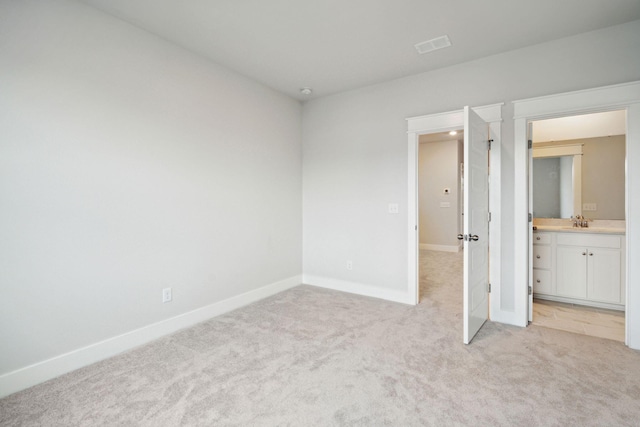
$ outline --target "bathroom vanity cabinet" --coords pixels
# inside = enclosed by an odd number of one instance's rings
[[[533,235],[533,295],[538,298],[615,309],[624,310],[625,298],[624,286],[625,282],[625,236],[621,234],[591,233],[585,230],[576,231],[571,230],[561,231],[535,231]]]

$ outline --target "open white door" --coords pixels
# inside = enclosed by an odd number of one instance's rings
[[[489,278],[488,252],[489,248],[489,233],[488,154],[489,150],[488,143],[489,129],[488,124],[466,105],[464,109],[464,204],[465,208],[463,236],[457,236],[464,240],[464,278],[463,321],[463,342],[468,345],[473,338],[488,318],[489,308],[488,294]]]

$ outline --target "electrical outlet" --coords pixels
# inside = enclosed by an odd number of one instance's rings
[[[170,288],[164,288],[162,292],[162,302],[164,303],[171,302],[172,300],[172,289]]]
[[[347,260],[346,265],[347,270],[353,270],[353,262],[351,260]]]

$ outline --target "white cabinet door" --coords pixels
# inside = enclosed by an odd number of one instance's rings
[[[615,249],[589,248],[588,252],[587,275],[588,279],[587,286],[587,296],[591,300],[614,303],[621,303],[621,254],[619,250]]]
[[[587,298],[587,249],[583,248],[567,246],[557,246],[557,262],[556,267],[557,271],[556,288],[557,295],[567,297],[579,298],[583,299]]]

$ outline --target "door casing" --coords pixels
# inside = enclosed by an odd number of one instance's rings
[[[515,173],[514,211],[515,311],[519,317],[517,325],[526,326],[528,318],[528,286],[531,285],[529,275],[529,251],[530,245],[528,216],[530,212],[528,180],[529,176],[528,158],[527,123],[532,120],[538,120],[573,115],[615,110],[627,110],[625,199],[626,203],[626,294],[625,343],[631,348],[640,349],[640,266],[634,261],[640,258],[640,242],[627,237],[640,234],[640,197],[630,197],[640,193],[640,167],[636,166],[640,160],[640,81],[627,83],[516,101],[514,101],[514,114],[515,144],[514,151]]]
[[[463,109],[453,111],[409,118],[407,119],[408,125],[408,227],[408,293],[413,299],[412,303],[417,305],[419,280],[418,275],[419,240],[418,219],[418,151],[420,135],[461,129],[464,125]],[[490,319],[509,324],[513,314],[500,310],[500,273],[501,253],[500,235],[501,223],[500,219],[501,191],[500,187],[501,155],[501,139],[502,107],[504,103],[481,106],[472,109],[489,124],[490,135],[493,140],[492,147],[489,155],[491,167],[489,174],[490,183],[489,192],[490,196],[489,208],[492,213],[489,238],[490,254],[490,264],[489,279],[492,286],[490,315]]]

